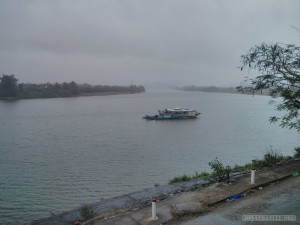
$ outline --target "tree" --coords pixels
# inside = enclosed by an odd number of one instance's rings
[[[208,163],[210,167],[213,171],[212,175],[219,180],[223,180],[226,174],[226,171],[223,165],[224,164],[217,159],[219,158],[215,158],[215,159],[211,161]]]
[[[17,80],[14,76],[15,75],[6,75],[2,74],[2,77],[0,79],[0,97],[16,97],[18,93]]]
[[[246,54],[241,56],[242,60],[242,65],[241,70],[248,67],[248,70],[254,70],[258,71],[260,75],[252,79],[246,78],[244,85],[237,87],[240,92],[247,93],[254,93],[257,91],[261,91],[266,90],[268,94],[274,98],[281,96],[283,101],[276,105],[276,110],[285,112],[284,116],[278,117],[274,116],[270,117],[270,122],[275,122],[280,121],[280,126],[295,129],[300,132],[300,116],[299,112],[300,108],[300,47],[293,45],[279,44],[281,43],[271,44],[261,43],[263,44],[252,47]]]

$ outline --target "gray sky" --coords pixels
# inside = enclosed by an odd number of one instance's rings
[[[300,33],[290,26],[300,27],[300,0],[294,0],[113,0],[0,0],[0,73],[13,74],[22,82],[32,82],[32,83],[74,81],[79,83],[127,85],[131,83],[142,84],[161,82],[179,86],[191,84],[201,86],[213,85],[222,86],[231,86],[238,85],[246,75],[236,68],[240,65],[240,55],[245,53],[251,46],[262,42],[273,43],[278,42],[300,44]]]

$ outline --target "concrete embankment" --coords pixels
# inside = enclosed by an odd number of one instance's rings
[[[139,191],[123,195],[97,202],[91,205],[95,213],[99,215],[109,212],[125,209],[129,210],[132,209],[139,209],[151,204],[151,196],[157,196],[160,201],[164,200],[170,196],[193,189],[196,189],[209,184],[209,182],[203,180],[197,179],[192,181],[170,185],[166,185],[157,187],[149,188]],[[30,224],[35,225],[70,225],[75,221],[81,219],[80,212],[80,208],[65,212],[58,215],[43,219],[31,222]]]
[[[294,173],[300,170],[300,159],[285,163],[279,164],[270,168],[265,168],[256,172],[256,177],[254,185],[250,183],[250,172],[236,176],[231,178],[231,183],[219,182],[208,185],[209,181],[195,180],[188,182],[180,183],[173,185],[168,185],[147,189],[98,202],[92,205],[93,209],[97,215],[92,221],[94,225],[107,224],[121,224],[125,225],[144,224],[161,224],[170,222],[185,214],[200,214],[204,212],[212,210],[212,206],[229,198],[234,195],[242,193],[246,193],[251,190],[260,188],[273,182],[277,182],[290,176]],[[61,225],[70,225],[75,221],[80,219],[79,207],[78,209],[63,213],[59,215],[30,223],[36,225],[48,225],[52,224]],[[158,196],[157,209],[158,220],[151,220],[151,196]]]

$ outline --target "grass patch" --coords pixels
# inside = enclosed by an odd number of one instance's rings
[[[212,178],[212,174],[211,174],[207,172],[195,172],[195,174],[191,175],[186,175],[186,174],[179,176],[177,176],[169,180],[169,184],[179,183],[180,182],[184,182],[199,178],[201,179],[208,180]]]
[[[179,183],[180,182],[184,182],[192,180],[192,177],[188,175],[184,174],[185,175],[177,176],[169,180],[169,184]]]
[[[212,180],[212,179],[220,181],[225,179],[225,176],[233,172],[239,172],[248,171],[252,169],[261,169],[265,167],[270,167],[282,162],[287,162],[296,158],[300,158],[300,147],[294,148],[295,152],[293,156],[285,156],[281,154],[278,150],[273,150],[271,145],[266,151],[262,159],[251,160],[253,162],[242,165],[235,164],[235,165],[231,167],[224,167],[222,162],[221,162],[216,158],[208,163],[212,171],[211,173],[207,172],[196,172],[192,175],[185,175],[177,176],[169,180],[169,184],[172,184],[180,182],[184,182],[192,180],[198,178],[206,180]]]
[[[195,176],[194,174],[193,179],[198,178],[205,179],[203,180],[208,180],[212,178],[212,174],[207,172],[200,172],[202,173],[195,172]]]

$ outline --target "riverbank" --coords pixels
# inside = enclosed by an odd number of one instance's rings
[[[57,83],[43,83],[39,84],[31,83],[17,83],[18,79],[15,78],[14,75],[5,75],[3,73],[0,79],[0,100],[28,99],[47,98],[73,97],[84,95],[105,95],[115,93],[119,94],[126,93],[140,93],[145,92],[145,88],[141,85],[134,85],[132,84],[128,86],[106,85],[91,85],[86,83],[78,84],[73,81],[69,82]]]
[[[97,225],[104,224],[157,224],[170,223],[173,221],[178,221],[187,215],[194,214],[199,215],[213,210],[216,204],[222,203],[235,194],[246,193],[247,198],[249,193],[264,187],[273,183],[278,182],[292,176],[292,174],[300,170],[300,159],[297,159],[257,171],[255,184],[250,184],[250,176],[249,172],[242,174],[234,174],[231,178],[230,184],[224,182],[209,184],[208,181],[198,180],[146,189],[141,191],[128,194],[95,203],[91,206],[96,215],[93,219],[81,224],[88,224],[92,222]],[[49,224],[65,225],[74,223],[74,221],[82,219],[80,215],[80,208],[48,218],[30,223],[36,225],[51,225]],[[157,212],[158,220],[151,221],[151,197],[156,195],[158,199],[157,206]]]
[[[79,95],[73,96],[67,96],[49,97],[45,97],[27,98],[9,97],[0,97],[0,100],[9,101],[23,100],[28,99],[41,99],[58,98],[71,98],[82,97],[99,96],[103,96],[118,95],[135,94],[145,93],[143,92],[134,93],[128,92],[98,92],[96,93],[80,93]]]
[[[134,93],[128,92],[99,92],[95,93],[82,93],[79,95],[78,96],[78,97],[93,96],[102,96],[117,95],[133,94],[136,94],[145,93],[143,92]]]

